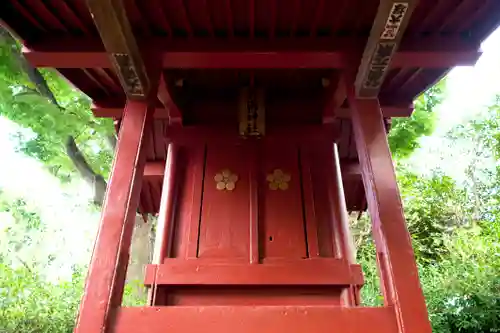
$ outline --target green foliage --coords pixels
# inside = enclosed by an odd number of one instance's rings
[[[457,187],[453,179],[445,175],[437,173],[428,178],[423,178],[413,173],[406,171],[401,171],[397,174],[405,209],[405,215],[409,231],[412,236],[413,246],[417,257],[422,261],[434,262],[438,261],[448,254],[448,250],[444,244],[444,239],[447,234],[458,227],[465,226],[470,223],[468,211],[464,211],[463,203],[467,200],[465,190]]]
[[[499,222],[465,230],[458,230],[449,236],[446,241],[446,245],[449,250],[449,255],[440,261],[439,265],[423,266],[421,270],[421,277],[434,330],[439,333],[481,333],[500,332],[500,294],[500,245],[499,241],[500,229]]]
[[[32,333],[69,333],[73,332],[76,317],[83,291],[86,267],[74,267],[72,277],[68,282],[63,280],[54,282],[47,281],[45,277],[35,270],[26,267],[14,268],[0,261],[0,333],[17,333],[21,332]],[[134,282],[126,285],[124,290],[123,305],[134,306],[144,305],[145,301],[139,298],[137,292],[137,285],[141,282]]]
[[[429,179],[416,179],[414,174],[407,173],[399,177],[409,228],[411,232],[421,279],[434,332],[439,333],[488,333],[500,331],[500,261],[500,216],[496,215],[493,221],[474,221],[472,212],[460,209],[456,210],[452,207],[461,207],[465,196],[464,191],[457,189],[451,180],[446,177],[435,176]],[[362,297],[364,305],[382,305],[375,259],[374,255],[375,251],[372,240],[368,236],[359,249],[358,256],[365,275],[365,285],[362,290]],[[358,223],[368,223],[366,219]],[[420,196],[414,196],[420,192]]]
[[[445,79],[441,81],[421,95],[415,102],[415,109],[411,116],[407,118],[392,118],[391,129],[388,139],[390,148],[395,158],[400,159],[407,157],[419,147],[419,139],[423,136],[429,136],[434,130],[436,122],[436,115],[435,108],[440,104],[444,97],[445,83]]]
[[[90,108],[90,102],[87,97],[71,87],[59,76],[55,72],[48,70],[42,72],[43,76],[54,95],[60,107],[56,106],[39,92],[23,70],[19,62],[19,48],[8,39],[0,39],[0,104],[0,116],[4,116],[22,127],[31,131],[32,135],[21,133],[17,135],[20,145],[20,150],[44,163],[51,172],[63,180],[67,180],[74,174],[75,168],[66,153],[65,146],[68,136],[73,136],[78,146],[86,157],[89,164],[93,170],[107,178],[112,158],[112,154],[107,144],[106,138],[114,131],[111,120],[93,117]]]
[[[20,252],[28,247],[35,247],[38,243],[39,239],[32,236],[35,234],[40,234],[44,228],[40,216],[37,211],[32,210],[22,198],[12,198],[0,191],[0,213],[3,218],[0,224],[0,261],[17,262],[27,265],[25,261],[21,257]],[[7,215],[12,219],[8,224]]]
[[[467,181],[461,187],[445,175],[437,173],[427,178],[422,178],[404,169],[399,170],[398,177],[409,229],[412,235],[421,281],[425,294],[434,333],[485,333],[500,332],[500,226],[500,168],[498,167],[500,159],[500,99],[497,99],[485,112],[482,116],[456,127],[449,135],[459,145],[465,147],[464,152],[471,156],[471,162],[467,169]],[[374,248],[373,243],[367,232],[358,232],[359,259],[364,268],[366,283],[362,291],[364,303],[368,305],[380,305],[382,301],[380,295],[375,267]],[[363,219],[356,222],[354,230],[365,230],[369,219]],[[485,162],[489,159],[493,159],[490,167]]]
[[[81,270],[75,269],[71,281],[58,281],[54,283],[49,282],[36,272],[25,267],[15,269],[8,265],[0,262],[0,333],[15,333],[19,332],[34,333],[69,333],[73,331],[76,312],[81,296],[84,279]]]

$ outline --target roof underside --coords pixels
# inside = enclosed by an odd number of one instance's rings
[[[378,0],[186,0],[125,0],[125,5],[128,17],[139,42],[146,44],[155,37],[154,43],[166,43],[164,48],[168,49],[217,51],[218,45],[223,49],[231,49],[231,42],[236,48],[256,49],[262,51],[278,48],[308,48],[334,50],[347,44],[354,56],[364,47],[377,12]],[[421,0],[412,16],[399,50],[430,50],[443,47],[444,42],[450,50],[469,46],[475,49],[500,20],[500,6],[497,0]],[[95,39],[99,40],[99,35],[84,0],[8,0],[0,3],[1,18],[24,40],[26,45],[37,44],[50,37],[53,43],[60,39],[62,48],[65,41],[73,40],[68,46]],[[391,69],[380,92],[381,98],[409,102],[447,72],[447,67],[406,67]],[[97,101],[110,96],[125,98],[117,77],[110,68],[65,68],[60,71],[86,94]],[[261,73],[262,83],[271,85],[289,84],[288,78],[293,77],[298,84],[296,88],[308,87],[320,84],[317,77],[330,77],[335,70],[325,70],[313,74],[296,70],[281,70],[282,74]],[[206,74],[206,70],[188,70],[177,69],[165,76],[172,80],[190,77],[197,81],[208,80],[220,73]],[[233,87],[236,79],[241,85],[250,79],[250,70],[227,69],[225,87]]]
[[[227,106],[237,100],[238,88],[252,84],[266,88],[266,116],[269,122],[321,123],[322,103],[326,90],[337,86],[341,68],[329,64],[333,61],[358,63],[370,34],[378,9],[380,0],[123,0],[128,18],[141,51],[153,49],[163,52],[163,74],[175,103],[182,109],[184,124],[209,123],[214,115],[207,111],[219,112],[218,119],[232,119],[236,117]],[[379,97],[382,107],[407,107],[418,95],[448,72],[453,65],[446,57],[451,54],[464,53],[464,63],[469,62],[467,52],[476,52],[480,43],[500,22],[500,0],[420,0],[412,15],[391,67],[380,90]],[[61,51],[81,52],[80,57],[62,56],[54,67],[97,104],[111,106],[116,109],[124,106],[126,97],[119,80],[112,67],[94,52],[105,52],[97,30],[85,0],[5,0],[0,2],[0,15],[4,24],[14,31],[29,49],[48,52]],[[303,64],[302,68],[292,68],[281,61],[272,66],[258,66],[238,67],[242,62],[235,61],[238,52],[255,52],[246,56],[258,59],[259,53],[290,52],[290,63]],[[358,161],[349,119],[339,118],[333,123],[339,134],[340,159],[344,161]],[[165,160],[165,132],[169,122],[165,119],[157,119],[151,132],[152,142],[147,151],[149,161]],[[145,182],[141,198],[141,212],[158,212],[161,178]],[[364,192],[360,177],[350,177],[345,185],[349,210],[361,210],[365,208]],[[334,56],[341,50],[343,59]]]

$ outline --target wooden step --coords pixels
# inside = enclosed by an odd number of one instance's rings
[[[124,307],[118,309],[112,332],[117,333],[185,333],[214,332],[221,333],[277,333],[281,332],[292,333],[333,333],[337,332],[356,333],[398,333],[394,309],[389,307],[380,307],[376,308],[360,307],[353,308],[326,306],[172,306],[170,307]]]

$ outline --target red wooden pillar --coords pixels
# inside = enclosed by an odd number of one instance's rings
[[[333,180],[330,195],[332,202],[330,205],[332,208],[334,220],[334,236],[336,240],[337,252],[351,265],[356,265],[355,250],[352,235],[350,229],[343,185],[337,144],[333,144]],[[359,305],[359,286],[352,286],[343,290],[342,299],[343,305],[348,306],[352,306]]]
[[[354,86],[352,82],[348,87],[348,99],[352,114],[352,121],[357,149],[370,213],[373,225],[373,231],[379,262],[379,270],[383,286],[383,292],[386,305],[394,307],[400,333],[423,333],[432,331],[429,320],[424,297],[421,288],[410,236],[407,229],[390,151],[388,145],[383,119],[378,99],[356,99],[354,92]]]
[[[145,129],[149,127],[148,123],[154,109],[144,102],[128,101],[124,111],[124,115],[121,125],[115,157],[104,204],[98,233],[87,278],[85,290],[80,307],[80,311],[74,331],[76,333],[97,333],[104,332],[113,310],[121,304],[124,283],[129,257],[129,251],[138,203],[142,177],[144,171],[145,157],[143,146]]]
[[[167,156],[164,175],[160,206],[155,239],[155,244],[152,262],[152,264],[157,265],[162,264],[165,257],[170,257],[170,251],[173,226],[173,221],[175,194],[175,175],[177,147],[172,143],[168,143]],[[163,294],[157,294],[157,286],[154,282],[148,293],[148,301],[149,305],[158,305],[164,303]]]

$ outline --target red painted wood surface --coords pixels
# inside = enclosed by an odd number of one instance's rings
[[[303,212],[303,207],[301,191],[301,178],[299,166],[299,151],[297,146],[271,143],[263,147],[262,154],[261,179],[260,224],[262,254],[263,258],[278,258],[301,259],[307,258],[308,254]],[[267,177],[273,174],[276,170],[280,170],[289,176],[286,190],[277,189],[271,190]]]
[[[198,333],[201,329],[208,332],[230,333],[234,332],[247,333],[261,332],[266,333],[286,332],[293,333],[302,333],[306,332],[315,333],[347,332],[352,333],[394,333],[398,332],[391,308],[348,308],[327,306],[200,306],[183,307],[123,308],[117,313],[115,331],[117,333],[161,333],[165,332],[180,333]]]
[[[394,305],[400,332],[411,333],[431,332],[431,328],[423,294],[421,289],[410,236],[408,232],[402,208],[402,204],[397,184],[392,160],[385,133],[385,128],[379,104],[377,99],[359,100],[355,98],[352,87],[348,87],[348,98],[352,109],[353,121],[356,143],[360,160],[370,214],[373,222],[373,230],[377,251],[379,255],[379,264],[383,269],[384,298],[387,304]]]
[[[191,147],[191,150],[183,146],[178,147],[176,181],[177,182],[176,193],[177,200],[174,216],[174,231],[172,240],[170,257],[175,258],[180,258],[187,259],[188,255],[196,258],[196,245],[193,250],[189,243],[191,240],[197,243],[198,235],[199,209],[201,201],[201,191],[197,188],[201,188],[202,174],[203,170],[204,146]],[[191,224],[193,219],[193,227]]]
[[[323,49],[307,51],[299,51],[302,47],[298,41],[289,51],[272,51],[277,47],[270,45],[266,50],[265,45],[261,41],[261,45],[249,44],[245,52],[235,48],[231,50],[225,43],[223,50],[205,51],[182,51],[173,49],[165,51],[161,57],[163,68],[172,69],[292,69],[297,68],[320,69],[328,68],[335,69],[349,68],[349,63],[345,60],[358,50],[352,47],[339,51],[328,51]],[[23,49],[23,54],[35,67],[76,68],[111,68],[112,64],[104,51],[96,50],[93,46],[97,41],[82,40],[77,51],[69,51],[65,46],[44,50]],[[470,66],[476,63],[482,53],[476,49],[467,49],[459,51],[445,50],[431,51],[404,51],[396,53],[390,68],[446,68],[456,66]],[[150,40],[151,44],[166,44],[170,42],[158,40]],[[336,43],[333,39],[322,43]],[[254,49],[262,49],[266,51],[247,51]],[[197,43],[203,45],[203,40]],[[86,50],[85,45],[90,45]]]
[[[249,174],[251,165],[247,155],[248,149],[242,144],[208,145],[206,155],[203,188],[203,201],[201,207],[200,233],[198,244],[198,258],[240,258],[249,260],[250,205],[250,185]],[[214,178],[217,174],[221,174],[225,169],[238,179],[234,183],[234,189],[217,190],[217,183]]]
[[[151,285],[155,282],[161,285],[196,285],[201,286],[224,285],[276,285],[280,286],[293,285],[299,286],[326,285],[332,286],[358,284],[364,280],[358,268],[351,269],[343,260],[330,258],[326,259],[313,259],[266,263],[256,265],[237,261],[219,262],[207,259],[192,260],[166,259],[162,265],[148,265],[145,280],[145,285]]]
[[[191,306],[195,307],[204,306],[232,306],[236,307],[247,306],[281,306],[285,305],[290,306],[306,306],[317,305],[340,306],[340,297],[341,289],[337,287],[313,286],[285,286],[269,285],[257,288],[245,286],[215,286],[208,288],[187,287],[167,288],[166,302],[164,305],[175,307],[184,306]]]
[[[129,251],[135,219],[141,185],[141,180],[145,163],[144,138],[143,134],[150,120],[151,111],[146,103],[129,101],[126,107],[118,140],[115,158],[103,208],[99,230],[95,245],[79,314],[75,329],[75,333],[101,332],[107,324],[110,312],[121,304],[121,300],[129,255]]]
[[[334,230],[336,221],[331,212],[332,209],[331,204],[328,200],[328,190],[331,185],[330,180],[332,171],[331,166],[332,155],[331,150],[332,142],[326,142],[321,144],[309,145],[303,145],[301,152],[302,160],[309,160],[310,175],[312,184],[313,206],[317,226],[315,232],[318,243],[318,251],[320,257],[332,257],[341,258],[341,252],[336,250]]]
[[[178,146],[176,183],[176,213],[173,220],[174,228],[170,255],[166,255],[162,264],[148,267],[145,284],[156,289],[162,305],[167,305],[288,304],[306,305],[317,304],[340,304],[340,293],[351,285],[363,285],[363,277],[359,266],[351,265],[334,250],[334,225],[335,221],[330,208],[331,203],[328,198],[328,179],[334,177],[330,162],[325,168],[324,160],[332,159],[332,139],[322,135],[311,138],[311,145],[300,145],[301,137],[292,140],[284,133],[278,132],[258,141],[240,139],[215,132],[221,138],[217,140],[193,131],[197,135],[183,142],[173,131],[171,140]],[[234,188],[219,190],[214,176],[225,169],[238,176]],[[269,177],[278,169],[286,175],[285,186],[271,186]],[[277,289],[268,289],[272,285]]]

